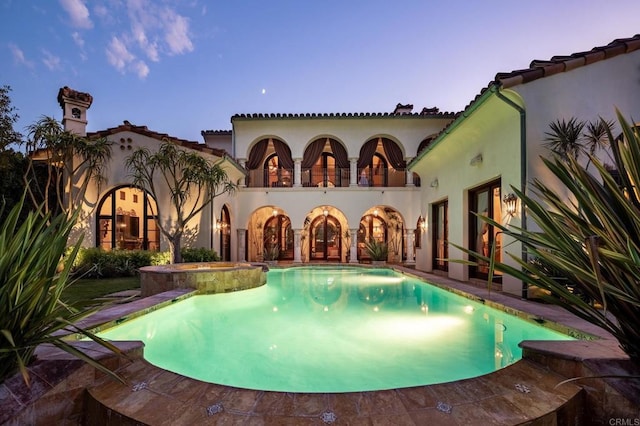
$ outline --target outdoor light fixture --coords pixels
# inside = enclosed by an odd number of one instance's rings
[[[430,184],[431,187],[433,188],[437,188],[439,186],[439,182],[437,178],[433,180]]]
[[[420,219],[420,224],[419,224],[421,231],[425,232],[427,228],[427,224],[425,219],[423,218]]]
[[[216,231],[220,231],[222,226],[221,223],[222,222],[217,221],[215,224],[215,229]]]
[[[378,215],[378,209],[376,208],[373,213],[376,218]]]
[[[478,154],[470,160],[470,166],[476,166],[482,163],[483,162],[483,158],[482,154]]]
[[[503,203],[505,204],[506,213],[513,217],[516,215],[517,204],[517,200],[518,200],[516,195],[512,193],[508,193],[510,194],[505,195],[503,199]]]
[[[278,212],[277,209],[273,209],[272,214],[273,218],[274,217],[278,216]]]
[[[328,209],[326,208],[324,208],[323,213],[324,216],[327,217],[329,213]]]

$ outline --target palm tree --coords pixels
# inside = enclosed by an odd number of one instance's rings
[[[547,142],[545,145],[562,159],[566,161],[570,158],[578,159],[582,148],[581,142],[582,138],[582,132],[586,122],[581,121],[573,116],[569,121],[561,120],[557,120],[549,124],[551,132],[545,132]]]

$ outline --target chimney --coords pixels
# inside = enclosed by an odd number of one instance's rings
[[[86,112],[91,106],[93,99],[89,93],[79,92],[66,86],[59,90],[57,99],[63,111],[63,117],[62,121],[63,129],[80,136],[86,136],[86,124],[87,126]]]
[[[413,105],[412,104],[408,104],[404,105],[400,103],[398,103],[395,108],[393,113],[394,115],[398,115],[411,114],[413,109]]]

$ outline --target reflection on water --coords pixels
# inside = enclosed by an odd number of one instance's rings
[[[311,392],[337,392],[385,389],[443,382],[485,374],[508,365],[521,357],[519,342],[526,339],[569,339],[567,337],[502,313],[388,269],[339,268],[314,268],[301,267],[269,271],[266,286],[242,292],[194,297],[127,323],[102,334],[111,339],[139,339],[145,341],[145,357],[151,362],[167,369],[202,380],[242,387],[267,390]]]

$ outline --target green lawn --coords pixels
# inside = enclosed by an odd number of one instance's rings
[[[115,292],[140,288],[140,281],[139,277],[122,277],[120,278],[90,279],[81,279],[70,285],[62,294],[62,300],[69,302],[84,300],[93,300]]]

